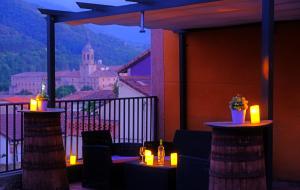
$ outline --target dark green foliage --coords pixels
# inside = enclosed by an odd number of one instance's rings
[[[44,17],[40,14],[35,6],[20,0],[1,0],[0,5],[0,91],[8,90],[11,75],[22,72],[29,71],[46,71],[46,40],[47,36],[46,31],[46,23]],[[83,26],[77,26],[75,27],[64,24],[56,24],[56,70],[69,70],[78,69],[81,62],[81,53],[82,49],[87,42],[89,38],[92,45],[95,50],[95,60],[102,59],[104,64],[109,65],[118,65],[125,64],[140,53],[146,48],[136,45],[128,44],[116,38],[99,33],[95,33]]]
[[[91,102],[87,104],[85,104],[84,111],[90,113],[91,114],[95,113],[97,115],[99,113],[99,109],[97,108],[99,108],[95,101],[93,102]]]
[[[32,93],[26,90],[22,90],[18,93],[16,94],[18,95],[32,95]]]
[[[90,91],[94,89],[90,86],[84,86],[79,90],[82,91]]]
[[[56,89],[56,97],[59,98],[59,99],[69,95],[75,92],[76,92],[76,90],[74,86],[72,85],[64,85],[66,86],[61,86]]]

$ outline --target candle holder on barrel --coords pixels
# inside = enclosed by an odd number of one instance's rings
[[[242,97],[242,96],[238,94],[239,95],[234,96],[230,102],[229,101],[229,106],[231,110],[232,122],[232,123],[239,124],[245,123],[245,120],[246,112],[248,108],[248,102],[245,97]]]
[[[44,81],[43,80],[41,87],[41,92],[36,96],[37,104],[38,111],[46,111],[47,109],[48,100],[48,96],[46,92],[46,85]]]

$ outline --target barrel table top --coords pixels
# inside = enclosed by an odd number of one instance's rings
[[[262,127],[266,127],[272,124],[273,123],[272,120],[263,120],[259,123],[250,123],[250,121],[246,121],[245,123],[238,124],[227,121],[223,122],[205,122],[204,124],[211,127],[216,128],[253,128]]]
[[[19,110],[19,112],[26,113],[60,113],[65,112],[65,109],[57,108],[47,108],[47,110],[43,111],[32,111],[27,109],[21,110]]]

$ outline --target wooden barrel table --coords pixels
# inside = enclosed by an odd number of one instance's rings
[[[271,121],[263,121],[258,124],[243,123],[245,124],[234,124],[230,122],[207,122],[205,124],[213,128],[212,137],[209,182],[209,190],[247,190],[251,189],[260,190],[266,190],[266,176],[265,163],[264,150],[263,129],[271,124]]]
[[[44,111],[20,111],[24,113],[24,154],[22,162],[23,173],[22,176],[22,184],[23,190],[68,190],[69,186],[66,173],[65,151],[63,144],[60,121],[60,114],[65,111],[62,109],[53,109],[55,108]]]

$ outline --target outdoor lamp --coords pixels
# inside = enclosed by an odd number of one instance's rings
[[[141,11],[140,24],[140,33],[145,33],[144,24],[144,11]]]
[[[37,100],[33,99],[30,99],[30,111],[37,111],[38,105]]]
[[[70,155],[70,165],[76,165],[76,160],[77,162],[76,156],[77,155]]]
[[[260,123],[260,110],[259,105],[254,105],[250,107],[250,113],[251,123],[256,124],[256,123]]]
[[[171,156],[171,166],[177,166],[178,154],[176,153],[171,153],[170,158]]]

